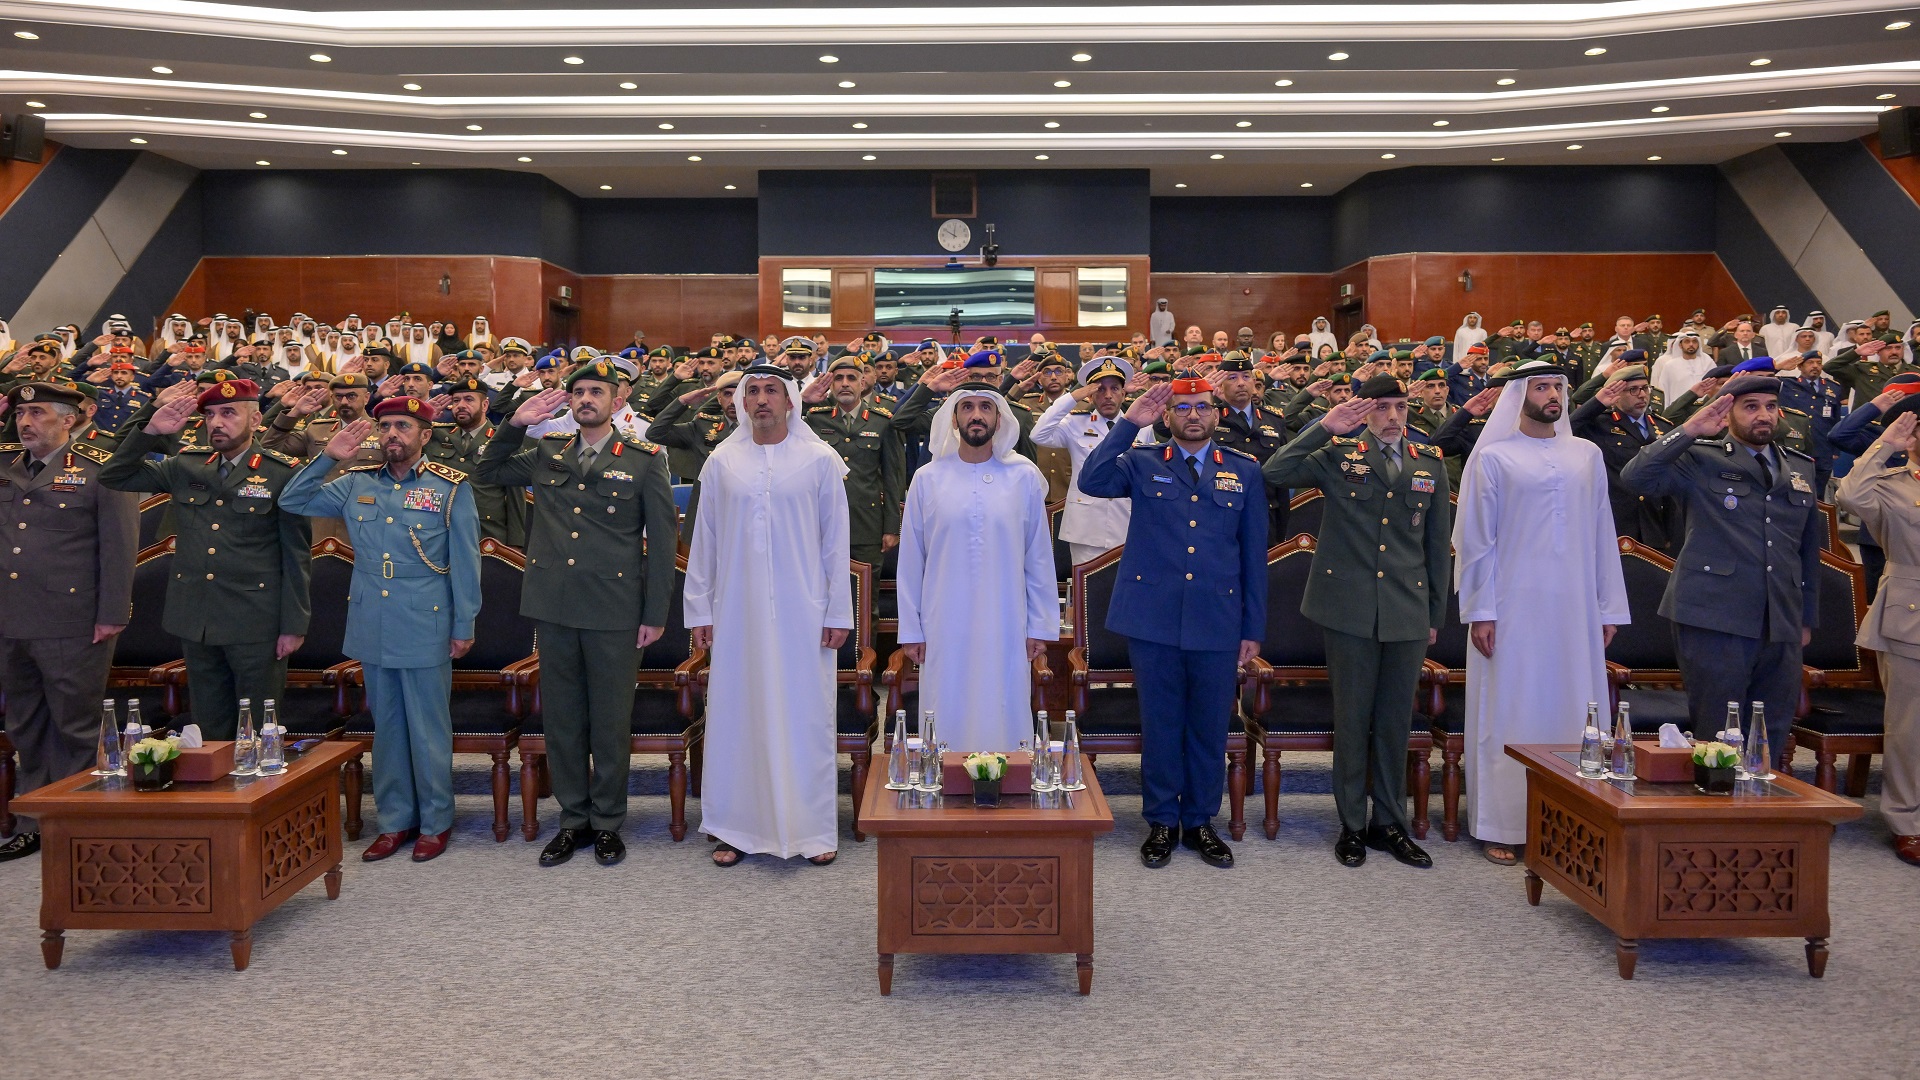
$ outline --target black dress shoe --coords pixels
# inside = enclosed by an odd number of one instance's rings
[[[1370,828],[1366,836],[1366,845],[1376,850],[1386,851],[1401,863],[1418,868],[1431,868],[1433,864],[1430,855],[1412,841],[1398,825],[1389,824]]]
[[[557,866],[569,860],[585,839],[588,829],[561,828],[556,835],[546,846],[539,857],[539,865],[543,867]]]
[[[595,832],[593,843],[594,857],[601,866],[612,866],[623,860],[627,849],[617,832],[605,830]]]
[[[1211,826],[1203,824],[1183,831],[1183,846],[1196,851],[1210,865],[1221,868],[1231,868],[1234,864],[1233,854],[1229,846],[1222,841]]]
[[[1355,868],[1362,866],[1366,859],[1366,846],[1360,833],[1343,828],[1334,848],[1335,857],[1344,867]]]
[[[1144,865],[1150,868],[1158,868],[1166,866],[1169,862],[1178,838],[1175,826],[1154,824],[1150,828],[1149,835],[1141,848],[1141,858]]]
[[[38,832],[22,832],[7,840],[4,844],[0,844],[0,861],[8,861],[25,857],[38,852],[41,847],[41,838]]]

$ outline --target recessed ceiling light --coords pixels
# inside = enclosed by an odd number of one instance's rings
[[[1645,159],[1650,162],[1656,162],[1662,160],[1662,155],[1650,155]]]
[[[331,155],[340,156],[347,156],[348,151],[344,149],[336,148],[331,151]]]
[[[466,126],[466,130],[478,132],[483,130],[483,126],[478,124],[470,124]]]
[[[1309,182],[1302,182],[1299,186],[1303,189],[1310,189],[1314,187],[1313,183]]]
[[[699,162],[703,160],[700,155],[688,155],[687,160],[691,162]]]
[[[1590,57],[1597,56],[1606,54],[1607,49],[1603,47],[1593,47],[1585,50],[1583,54]]]
[[[332,60],[331,56],[323,53],[314,53],[309,56],[310,61],[318,63],[330,63]]]
[[[1252,126],[1252,122],[1243,120],[1236,123],[1236,128],[1248,128]]]
[[[1432,122],[1432,126],[1437,128],[1450,126],[1450,121],[1444,120],[1437,120]]]
[[[1897,96],[1892,93],[1884,93],[1876,96],[1876,100],[1891,100]],[[30,107],[35,103],[29,102]]]
[[[174,70],[169,67],[163,66],[155,66],[150,69],[154,73],[164,75],[172,74]]]
[[[1792,133],[1791,131],[1779,131],[1774,133],[1774,137],[1779,138],[1791,137]]]
[[[1054,87],[1059,88],[1066,88],[1072,85],[1070,81],[1066,80],[1056,80],[1053,84]]]
[[[862,155],[862,160],[867,161],[872,161],[877,160],[876,155],[870,154]]]
[[[1751,66],[1760,67],[1770,65],[1772,61],[1767,58],[1757,58],[1748,62]]]
[[[1582,149],[1582,144],[1574,143],[1576,144],[1570,144],[1565,148],[1570,151],[1576,151]]]
[[[1494,157],[1490,159],[1493,162],[1503,162],[1507,159],[1503,156],[1499,157]]]
[[[422,164],[421,162],[414,161],[416,162],[410,162],[409,164],[413,166],[418,166]]]
[[[29,100],[24,103],[26,107],[33,108],[46,108],[47,106],[42,102]],[[1890,97],[1893,95],[1886,95],[1886,97]]]
[[[839,62],[839,57],[830,54],[828,55],[823,55],[818,58],[821,63],[831,64]]]
[[[28,31],[17,31],[13,33],[15,37],[22,40],[38,40],[39,36],[35,33]]]
[[[599,186],[599,190],[606,191],[612,191],[612,185],[603,184]]]
[[[1390,152],[1381,154],[1380,156],[1382,160],[1391,160],[1396,159],[1397,155]]]
[[[837,85],[841,88],[846,89],[855,88],[857,84],[851,80],[842,80]]]
[[[661,130],[674,130],[675,125],[671,123],[660,123],[657,127]]]
[[[410,82],[403,84],[403,90],[414,91],[418,91],[422,89],[420,84]]]
[[[570,65],[581,65],[585,63],[584,58],[577,56],[568,56],[563,58],[563,63]]]
[[[263,119],[267,118],[267,114],[263,112],[255,111],[248,114],[250,118],[257,119]]]
[[[1060,126],[1058,122],[1052,121],[1048,121],[1043,126],[1048,129],[1056,129]],[[1890,97],[1893,95],[1886,95]]]
[[[1349,59],[1349,54],[1345,52],[1336,52],[1328,55],[1328,60],[1333,61],[1343,61]]]
[[[1092,57],[1090,54],[1083,52],[1072,54],[1071,59],[1075,62],[1083,63],[1091,61]],[[1896,27],[1888,27],[1891,29]],[[1899,24],[1903,26],[1906,24]]]
[[[1651,108],[1651,113],[1660,114],[1670,111],[1670,107],[1662,105]]]
[[[724,190],[732,191],[737,189],[736,185],[732,184],[724,184]]]
[[[636,83],[630,81],[619,83],[619,88],[625,90],[633,90],[638,88]]]
[[[1045,154],[1035,154],[1035,160],[1040,161],[1050,160],[1049,155]]]
[[[256,166],[268,166],[272,163],[265,159],[260,159],[255,161]]]
[[[131,144],[144,145],[148,143],[147,139],[140,137],[134,137],[130,139]]]
[[[1224,160],[1224,154],[1218,153],[1210,154],[1210,160]]]
[[[1189,186],[1185,183],[1177,183],[1173,186],[1178,189],[1184,189]]]
[[[1279,79],[1273,84],[1277,87],[1288,87],[1294,85],[1293,79]]]
[[[1497,80],[1497,85],[1502,86],[1509,86],[1515,84],[1516,80],[1510,77]]]
[[[1889,31],[1894,31],[1903,30],[1909,28],[1911,24],[1909,21],[1896,21],[1888,24],[1883,28]]]
[[[868,128],[868,124],[864,122],[856,122],[852,124],[853,129],[864,130]]]
[[[529,156],[519,156],[516,160],[521,163],[530,163],[534,160]]]

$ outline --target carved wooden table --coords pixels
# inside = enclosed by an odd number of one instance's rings
[[[1733,796],[1698,795],[1693,785],[1582,779],[1578,774],[1578,747],[1510,744],[1505,752],[1526,766],[1528,828],[1525,879],[1529,904],[1539,905],[1543,881],[1551,883],[1617,935],[1616,958],[1620,977],[1633,978],[1639,938],[1805,937],[1809,974],[1822,977],[1827,959],[1829,845],[1836,824],[1862,816],[1862,807],[1781,774],[1773,781],[1740,781]]]
[[[245,970],[250,960],[253,924],[323,874],[329,899],[338,898],[342,864],[341,766],[362,749],[352,742],[324,742],[290,761],[287,772],[276,777],[228,777],[211,783],[179,783],[163,792],[136,792],[127,778],[78,774],[15,799],[16,812],[38,818],[43,839],[41,924],[43,958],[48,969],[59,967],[67,929],[222,930],[230,932],[234,969]]]
[[[970,795],[950,796],[888,791],[884,765],[871,771],[859,818],[860,830],[878,839],[878,977],[882,995],[890,993],[896,953],[1026,954],[1031,953],[1074,953],[1080,994],[1091,993],[1093,943],[1092,860],[1094,835],[1113,830],[1114,820],[1091,767],[1082,766],[1088,787],[1079,792],[1038,796],[1005,794],[999,808],[974,808]]]

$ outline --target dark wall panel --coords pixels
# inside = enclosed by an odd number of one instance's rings
[[[8,208],[0,218],[0,312],[10,319],[126,172],[140,152],[78,149],[70,146],[62,148]]]
[[[1324,198],[1283,197],[1164,197],[1151,199],[1151,255],[1155,273],[1321,273],[1332,269],[1332,200]]]
[[[97,327],[109,313],[126,315],[138,334],[148,336],[156,320],[170,313],[165,309],[192,274],[202,255],[203,216],[202,181],[197,178],[182,196],[161,227],[129,269],[101,309],[84,325]]]
[[[757,272],[759,216],[755,199],[588,199],[580,200],[580,262],[577,268],[582,274],[752,274]]]
[[[580,257],[581,224],[579,218],[580,200],[556,184],[547,181],[541,193],[541,257],[546,261],[564,267],[577,268]]]
[[[931,215],[931,173],[915,171],[848,171],[763,171],[758,182],[759,254],[766,256],[942,255],[935,233],[940,222]],[[1002,253],[1010,255],[1098,254],[1144,254],[1151,247],[1149,177],[1146,170],[1034,171],[977,171],[977,216],[971,220],[974,250],[984,243],[984,225],[993,223]]]
[[[1782,150],[1909,308],[1920,310],[1920,236],[1920,207],[1860,141],[1851,140],[1834,143],[1783,145]]]
[[[1820,303],[1751,213],[1737,192],[1722,178],[1717,181],[1714,223],[1717,240],[1716,249],[1722,262],[1742,291],[1757,304],[1769,307],[1784,303],[1791,311],[1802,314],[1820,307]]]
[[[546,242],[546,179],[534,175],[477,170],[359,171],[289,171],[265,172],[210,171],[204,175],[205,245],[207,255],[277,256],[456,254],[542,256]]]
[[[1716,171],[1710,167],[1545,167],[1497,168],[1418,167],[1368,175],[1333,197],[1333,264],[1346,265],[1368,257],[1406,252],[1489,251],[1507,252],[1704,251],[1713,249]]]

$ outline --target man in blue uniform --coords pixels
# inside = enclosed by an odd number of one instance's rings
[[[1144,865],[1157,868],[1169,862],[1177,840],[1216,867],[1232,866],[1232,852],[1210,826],[1223,795],[1225,744],[1236,695],[1238,668],[1257,654],[1265,628],[1267,516],[1265,487],[1257,458],[1212,442],[1218,412],[1208,380],[1192,377],[1155,385],[1140,396],[1088,457],[1078,479],[1081,492],[1099,498],[1130,498],[1132,511],[1106,627],[1128,638],[1142,720],[1142,810],[1150,828],[1141,852]],[[1172,438],[1166,443],[1133,447],[1135,436],[1164,417]]]
[[[343,519],[356,557],[350,592],[344,653],[362,664],[369,708],[375,720],[374,791],[383,831],[361,856],[368,862],[383,859],[417,836],[411,858],[420,863],[441,854],[450,838],[453,810],[451,775],[451,661],[470,649],[480,602],[479,531],[475,502],[464,472],[422,457],[433,432],[434,406],[416,398],[398,395],[375,405],[373,416],[346,423],[280,494],[281,508],[295,513]],[[325,478],[335,463],[353,457],[376,424],[384,463],[353,467],[331,482]]]

